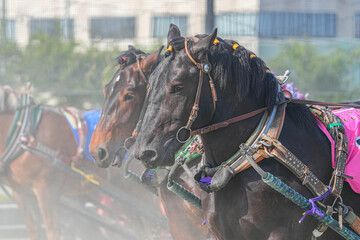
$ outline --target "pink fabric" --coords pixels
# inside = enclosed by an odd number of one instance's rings
[[[360,193],[360,109],[347,108],[345,109],[334,110],[334,114],[341,118],[344,124],[345,129],[345,133],[347,137],[349,142],[348,147],[348,157],[346,163],[345,174],[353,177],[355,179],[346,179],[345,181],[349,182],[349,183],[352,188],[356,193]],[[318,120],[318,127],[322,130],[329,140],[331,144],[332,156],[332,166],[334,169],[335,165],[334,153],[335,145],[334,141],[331,137],[325,126]]]

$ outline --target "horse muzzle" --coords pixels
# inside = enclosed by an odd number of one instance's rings
[[[115,159],[115,154],[110,154],[107,148],[103,147],[104,146],[100,146],[95,149],[95,152],[92,152],[91,154],[95,160],[96,163],[98,167],[106,168],[110,166],[111,164]]]

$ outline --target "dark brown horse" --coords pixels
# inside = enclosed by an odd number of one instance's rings
[[[172,25],[168,35],[168,43],[171,47],[167,57],[161,61],[150,77],[151,87],[148,104],[136,142],[133,148],[135,156],[150,168],[172,165],[174,155],[182,145],[176,139],[184,140],[188,135],[187,129],[201,129],[193,133],[202,134],[207,166],[202,173],[206,176],[213,176],[212,181],[223,178],[228,181],[220,187],[211,182],[213,193],[203,196],[203,209],[210,232],[218,239],[294,239],[298,240],[311,239],[311,233],[318,225],[316,218],[308,217],[299,225],[299,220],[302,215],[302,210],[263,182],[259,174],[252,167],[235,175],[232,168],[225,162],[240,149],[242,154],[252,150],[245,145],[251,135],[256,129],[262,118],[261,113],[251,115],[241,121],[233,122],[227,120],[258,109],[275,109],[275,105],[283,100],[277,79],[270,73],[262,60],[235,42],[217,39],[216,30],[210,35],[201,39],[194,37],[184,39],[176,26]],[[279,141],[305,164],[323,183],[328,183],[332,175],[330,144],[328,140],[318,127],[314,116],[306,106],[300,104],[288,103],[285,118]],[[301,181],[284,166],[273,158],[261,160],[259,165],[264,171],[272,173],[307,198],[312,198],[313,194],[303,185]],[[344,203],[353,207],[356,214],[360,213],[359,197],[345,182],[342,196]],[[340,239],[340,235],[329,229],[320,239]],[[225,171],[214,173],[218,168]]]
[[[59,209],[62,196],[67,195],[74,195],[79,196],[86,194],[96,194],[96,186],[74,171],[83,171],[96,175],[94,180],[99,181],[100,185],[107,183],[107,179],[109,172],[99,168],[92,162],[84,158],[77,159],[74,163],[72,157],[77,155],[77,144],[71,128],[64,114],[60,112],[58,108],[45,106],[41,106],[42,112],[38,122],[29,123],[23,133],[27,139],[31,139],[32,143],[40,143],[48,149],[53,150],[59,158],[58,162],[63,157],[70,166],[72,162],[73,171],[69,165],[66,170],[57,163],[55,158],[48,158],[40,154],[17,148],[5,162],[4,151],[9,148],[5,144],[15,123],[19,125],[14,118],[19,111],[28,108],[33,111],[35,107],[32,101],[19,103],[24,98],[23,93],[17,92],[9,87],[0,87],[0,143],[1,168],[0,179],[12,189],[14,199],[18,204],[24,218],[29,234],[30,239],[35,240],[41,239],[41,223],[44,221],[47,239],[56,240],[60,239]],[[152,195],[140,188],[132,185],[117,173],[115,190],[119,195],[127,191],[134,194],[137,199],[141,196],[147,198],[147,204],[151,203],[152,209],[158,209],[158,204],[153,199]],[[132,217],[132,212],[126,212],[126,206],[122,212],[136,224],[140,220]],[[112,169],[112,177],[116,172]],[[25,144],[29,146],[36,146],[31,144]]]
[[[112,79],[105,87],[104,91],[105,99],[100,120],[93,135],[90,146],[90,150],[98,165],[102,167],[107,167],[115,161],[116,153],[123,158],[125,153],[121,151],[125,140],[130,137],[138,121],[143,106],[147,88],[146,79],[157,65],[161,58],[160,53],[161,49],[149,55],[147,55],[140,51],[130,46],[128,51],[121,54],[118,59],[120,64],[119,69]],[[167,189],[165,180],[158,188],[161,201],[165,209],[167,215],[171,233],[174,239],[204,239],[206,235],[206,227],[202,226],[203,218],[202,212]],[[201,192],[192,179],[180,171],[174,179],[191,191],[201,195]],[[199,163],[198,159],[190,166],[196,168]],[[140,58],[137,65],[136,58]]]

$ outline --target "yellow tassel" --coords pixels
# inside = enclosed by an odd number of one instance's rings
[[[233,47],[234,50],[238,49],[236,48],[239,47],[239,44],[234,44]]]
[[[167,49],[167,51],[170,51],[170,53],[173,49],[174,48],[170,45]]]
[[[253,58],[257,56],[253,54],[251,54],[250,57],[251,60]]]
[[[216,38],[215,39],[213,43],[215,45],[220,41]]]

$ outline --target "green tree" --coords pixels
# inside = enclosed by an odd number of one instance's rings
[[[19,84],[20,80],[17,76],[15,69],[21,64],[22,57],[22,53],[18,46],[13,42],[7,41],[1,41],[0,44],[0,84],[4,85],[6,84],[11,85],[15,85]]]
[[[329,101],[341,101],[346,100],[345,91],[348,90],[349,77],[347,73],[349,70],[349,64],[350,60],[347,56],[350,54],[339,48],[332,49],[329,54],[320,54],[315,45],[294,42],[284,45],[277,57],[266,62],[274,72],[281,73],[288,69],[292,72],[290,80],[294,82],[295,86],[301,91],[310,93],[311,98],[314,99]]]

